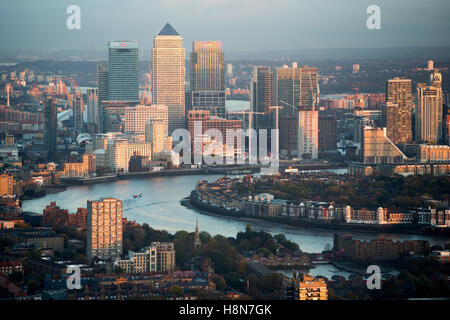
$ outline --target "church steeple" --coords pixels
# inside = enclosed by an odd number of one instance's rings
[[[199,249],[201,245],[200,235],[198,225],[198,218],[196,218],[196,225],[195,232],[194,247],[197,249]]]

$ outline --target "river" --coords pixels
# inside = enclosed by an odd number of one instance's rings
[[[321,252],[327,244],[333,245],[333,230],[323,230],[308,228],[301,228],[255,220],[249,222],[225,217],[206,215],[180,205],[180,200],[189,195],[199,180],[203,179],[214,181],[222,175],[186,175],[181,176],[138,178],[101,183],[93,185],[73,186],[62,192],[47,195],[43,197],[30,200],[23,201],[23,210],[42,214],[44,207],[54,200],[61,208],[68,209],[72,214],[79,207],[86,207],[87,200],[97,200],[104,197],[113,197],[123,200],[123,216],[139,223],[148,223],[153,229],[166,230],[173,233],[179,230],[194,231],[196,218],[198,218],[200,231],[206,231],[212,235],[220,234],[227,237],[235,237],[237,232],[245,230],[246,225],[250,224],[253,229],[266,231],[272,234],[284,233],[287,238],[297,243],[304,252]],[[386,236],[395,240],[428,239],[431,244],[445,242],[442,238],[418,235],[391,234]],[[352,233],[354,238],[368,240],[376,238],[376,234]],[[140,191],[143,197],[136,199],[131,196]]]

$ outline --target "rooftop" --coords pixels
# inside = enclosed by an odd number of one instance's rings
[[[179,36],[178,32],[168,23],[166,23],[166,24],[161,30],[158,34],[158,36]]]

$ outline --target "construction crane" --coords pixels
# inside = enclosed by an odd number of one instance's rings
[[[148,104],[146,105],[152,104],[152,100],[151,95],[152,88],[151,75],[147,73],[145,79],[145,85],[140,102],[142,104]],[[147,89],[148,89],[147,95],[145,94]]]
[[[279,109],[281,109],[284,107],[280,106],[271,106],[270,105],[269,110],[271,110],[275,109],[276,117],[276,121],[275,119],[276,124],[276,128],[278,131],[279,127]]]

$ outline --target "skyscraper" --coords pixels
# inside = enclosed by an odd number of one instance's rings
[[[91,261],[93,257],[97,257],[101,259],[114,259],[121,256],[123,246],[122,242],[123,238],[122,221],[122,212],[123,210],[122,201],[114,198],[104,198],[100,200],[87,200],[87,256]]]
[[[73,121],[73,126],[78,135],[79,134],[83,132],[83,125],[84,123],[83,118],[84,102],[82,98],[80,96],[76,95],[72,102],[73,108],[72,113],[73,111],[73,117],[72,115]]]
[[[108,46],[109,64],[108,71],[109,69],[108,86],[109,94],[108,101],[139,101],[138,72],[138,45],[137,41],[109,41]]]
[[[98,109],[99,107],[98,113],[100,118],[98,123],[99,127],[98,128],[98,132],[106,132],[106,126],[107,122],[106,115],[102,102],[104,101],[108,101],[109,93],[109,74],[108,67],[103,65],[97,65],[97,76],[98,98]]]
[[[56,100],[52,99],[45,99],[43,103],[43,126],[44,132],[43,136],[44,140],[44,148],[47,152],[48,159],[55,159],[57,151],[57,107]]]
[[[101,114],[99,113],[98,100],[98,89],[88,89],[87,92],[87,121],[88,125],[93,126],[91,125],[95,126],[95,132],[93,133],[97,133],[99,120],[100,120]]]
[[[426,142],[436,144],[443,140],[443,104],[442,81],[442,74],[436,71],[431,71],[430,76],[429,83],[419,83],[417,87],[417,102],[415,122],[415,127],[416,133],[415,137],[417,142]]]
[[[286,66],[274,69],[273,92],[273,105],[284,107],[279,111],[281,115],[295,115],[298,106],[310,106],[317,105],[319,97],[318,78],[318,73],[317,68],[313,68],[305,66],[298,68],[295,62],[291,68]]]
[[[152,70],[153,92],[153,103],[165,105],[168,107],[169,119],[169,135],[177,128],[184,128],[185,124],[185,50],[183,47],[182,38],[173,28],[168,22],[159,33],[155,36],[152,51]]]
[[[255,66],[253,73],[253,78],[251,82],[250,95],[250,103],[251,111],[256,112],[264,112],[265,114],[261,115],[255,114],[253,118],[254,118],[254,122],[253,128],[258,130],[259,129],[269,129],[273,127],[272,119],[271,115],[270,106],[272,106],[273,98],[273,76],[270,67],[266,66]]]
[[[388,80],[386,83],[386,103],[383,108],[383,116],[386,128],[387,128],[387,137],[395,144],[404,144],[412,141],[411,111],[412,107],[411,79],[401,79],[396,77],[396,78]]]
[[[222,41],[193,41],[191,57],[191,71],[190,86],[192,94],[191,98],[192,100],[191,104],[193,109],[200,110],[209,110],[212,116],[218,116],[223,118],[226,116],[225,105],[224,76],[224,55],[222,49]]]
[[[318,111],[313,107],[298,107],[298,127],[297,131],[298,135],[297,146],[297,153],[298,157],[305,159],[317,159],[318,155],[319,140],[318,133]]]

